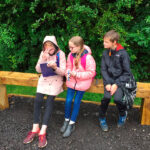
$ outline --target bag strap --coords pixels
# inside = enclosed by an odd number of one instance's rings
[[[88,53],[84,55],[81,57],[81,64],[84,69],[86,69],[86,57]]]
[[[81,57],[81,64],[84,69],[86,69],[86,57],[88,53],[84,55]],[[70,54],[70,60],[73,68],[73,60],[74,56],[73,58],[72,54]]]
[[[58,51],[56,55],[56,62],[58,68],[60,64],[59,65],[60,61],[60,51]]]
[[[70,55],[70,59],[72,67],[73,69],[73,57],[71,53]]]

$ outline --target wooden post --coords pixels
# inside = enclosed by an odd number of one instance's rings
[[[7,96],[6,85],[0,84],[0,109],[5,110],[3,109],[9,108],[8,97]]]
[[[143,98],[142,104],[142,108],[141,121],[141,125],[150,125],[150,98],[145,98],[144,100]]]

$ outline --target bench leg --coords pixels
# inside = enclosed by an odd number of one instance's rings
[[[141,125],[150,125],[150,98],[145,98],[144,100],[143,98],[142,104],[142,108],[141,121]]]
[[[3,109],[9,108],[8,97],[7,96],[6,85],[0,85],[0,109],[5,110]]]

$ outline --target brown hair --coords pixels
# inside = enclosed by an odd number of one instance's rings
[[[76,68],[78,68],[79,60],[81,56],[82,52],[83,54],[84,48],[84,39],[83,41],[82,37],[78,36],[73,36],[69,41],[70,43],[71,41],[74,45],[79,46],[81,47],[80,51],[77,55],[76,59],[75,60],[75,64]]]
[[[113,41],[119,42],[117,41],[121,38],[120,37],[119,33],[114,30],[111,30],[107,32],[104,36],[104,38],[109,38],[111,42],[115,42]]]
[[[54,46],[55,50],[53,54],[52,55],[56,54],[59,49],[59,47],[52,42],[50,41],[45,41],[43,44],[42,51],[44,52],[45,51],[44,44],[47,42],[51,43],[52,46]]]

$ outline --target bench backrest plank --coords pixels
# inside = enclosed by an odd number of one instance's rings
[[[29,73],[12,72],[2,71],[0,71],[0,84],[16,85],[27,86],[31,86],[36,87],[37,85],[38,80],[39,78],[39,74]],[[136,97],[144,98],[146,97],[150,97],[150,83],[145,83],[137,82],[137,92]],[[91,87],[87,92],[95,93],[99,93],[103,94],[104,92],[103,85],[103,81],[100,79],[98,79],[98,84],[96,84],[96,78],[93,82]],[[64,82],[64,89],[66,89],[66,86]]]

